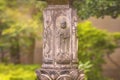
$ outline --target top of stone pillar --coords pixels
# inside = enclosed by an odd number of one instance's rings
[[[47,5],[72,5],[73,0],[38,0],[41,1],[45,1],[49,4]]]

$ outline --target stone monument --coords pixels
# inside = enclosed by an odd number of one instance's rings
[[[78,43],[76,35],[77,20],[77,16],[76,11],[73,7],[72,9],[72,4],[71,6],[73,0],[44,0],[48,2],[48,7],[44,10],[43,14],[44,22],[43,42],[43,61],[41,69],[36,71],[38,78],[38,80],[84,80],[84,75],[82,71],[78,69],[78,58],[77,54],[78,48]]]

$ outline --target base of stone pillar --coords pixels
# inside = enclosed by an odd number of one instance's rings
[[[76,69],[41,69],[36,71],[38,79],[39,80],[84,80],[84,76],[83,71]]]

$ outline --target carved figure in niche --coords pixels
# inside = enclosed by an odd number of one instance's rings
[[[56,36],[57,34],[56,39],[57,37],[57,46],[58,44],[57,48],[58,48],[56,59],[57,57],[57,63],[69,63],[70,62],[69,53],[68,54],[69,50],[70,45],[69,47],[70,37],[70,31],[68,26],[67,28],[67,23],[65,18],[62,18],[60,22],[58,28]]]
[[[43,48],[44,48],[43,52],[44,58],[44,62],[51,62],[52,58],[50,57],[52,56],[51,53],[51,34],[52,36],[51,27],[50,29],[51,24],[50,21],[47,20],[46,23],[46,27],[44,29],[44,41]]]

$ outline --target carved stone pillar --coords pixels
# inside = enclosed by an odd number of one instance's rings
[[[39,70],[37,70],[37,75],[39,80],[84,80],[84,75],[82,71],[78,70],[78,60],[77,51],[78,43],[76,35],[77,19],[76,10],[72,8],[69,4],[71,4],[71,1],[69,0],[62,0],[65,1],[59,4],[59,1],[63,1],[61,0],[47,0],[47,3],[48,1],[50,5],[45,9],[43,14],[44,20],[44,24],[43,41],[43,61],[42,68]]]

